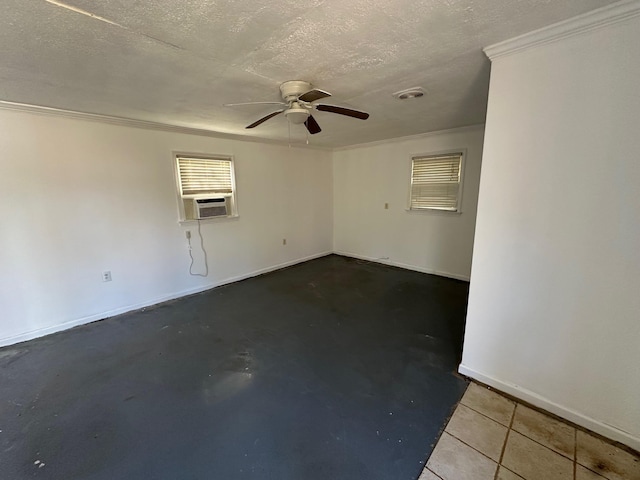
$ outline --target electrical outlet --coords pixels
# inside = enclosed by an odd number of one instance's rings
[[[112,281],[112,278],[111,271],[104,271],[102,274],[102,278],[103,282],[108,282]]]
[[[287,243],[287,242],[286,238],[283,238],[282,243],[284,245],[288,244]]]
[[[387,203],[384,204],[384,209],[388,209],[389,208],[389,204]]]
[[[190,230],[186,230],[185,233],[187,239],[191,239],[191,234]]]

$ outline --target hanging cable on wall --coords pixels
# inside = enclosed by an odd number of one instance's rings
[[[187,232],[188,245],[189,255],[190,259],[189,274],[193,276],[207,277],[209,272],[208,265],[208,259],[206,249],[205,249],[203,237],[201,231],[201,222],[198,218],[198,232],[200,240],[201,250],[203,251],[205,267],[205,273],[195,273],[192,271],[194,260],[192,253],[191,237],[190,232]]]

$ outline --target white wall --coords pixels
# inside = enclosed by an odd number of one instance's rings
[[[483,137],[483,126],[476,126],[345,149],[335,151],[333,161],[334,193],[334,251],[347,255],[375,260],[429,273],[433,273],[468,280],[470,273]],[[430,212],[407,212],[412,156],[453,150],[466,149],[461,214]],[[384,203],[390,204],[388,210],[384,209]]]
[[[640,95],[638,80],[640,76],[640,17],[501,57],[493,61],[467,323],[461,371],[639,450],[640,446]]]
[[[330,152],[133,128],[59,117],[42,116],[20,112],[0,111],[0,219],[0,345],[9,344],[205,288],[285,264],[332,251],[332,171]],[[191,277],[188,272],[189,260],[184,230],[191,229],[197,270],[202,266],[196,225],[179,226],[172,151],[235,155],[239,218],[202,223],[202,231],[209,256],[209,278]],[[113,282],[105,283],[101,281],[102,270],[112,271]]]

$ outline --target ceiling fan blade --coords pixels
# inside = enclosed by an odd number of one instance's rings
[[[299,96],[298,99],[307,102],[312,102],[324,98],[332,96],[330,93],[322,90],[317,89],[313,89]]]
[[[319,104],[315,106],[317,110],[330,112],[352,117],[360,119],[365,120],[369,118],[369,114],[365,112],[347,108],[333,105]]]
[[[246,102],[242,103],[233,103],[223,104],[223,106],[228,107],[240,106],[251,105],[287,105],[286,103],[282,102]]]
[[[245,128],[248,129],[254,128],[259,125],[273,117],[283,112],[285,110],[279,110],[275,112],[274,112],[263,117],[250,125]]]
[[[304,123],[306,127],[310,134],[316,134],[321,132],[321,129],[317,122],[313,117],[313,116],[309,115],[307,119]]]

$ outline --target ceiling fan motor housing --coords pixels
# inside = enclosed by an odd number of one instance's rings
[[[301,81],[288,81],[280,84],[280,89],[283,100],[288,103],[297,100],[299,96],[309,91],[313,88],[309,82]]]

